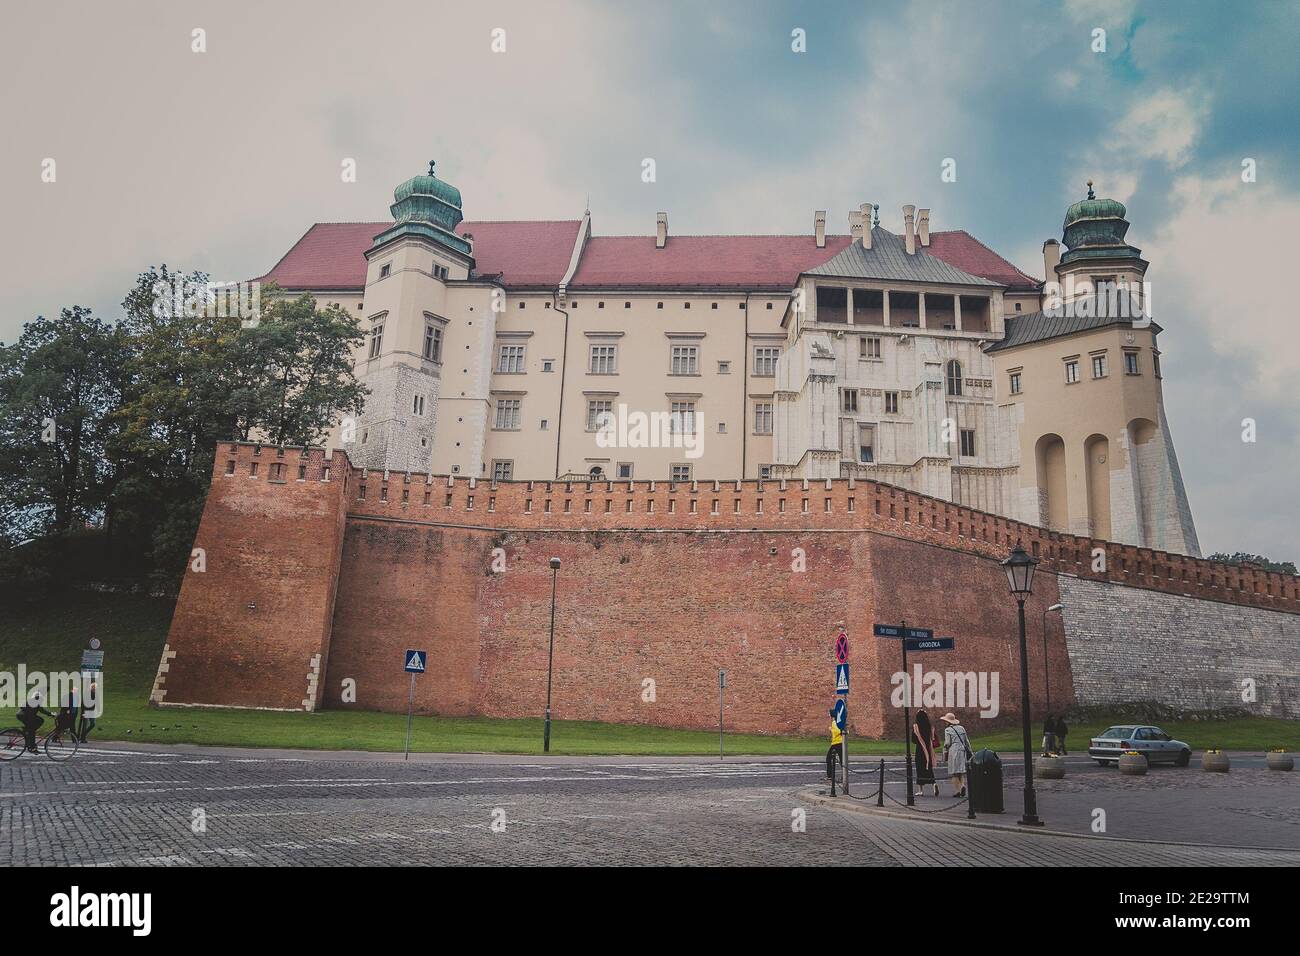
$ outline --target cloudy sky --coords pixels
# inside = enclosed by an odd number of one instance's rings
[[[1083,0],[1056,2],[653,3],[145,2],[25,3],[7,10],[0,42],[0,264],[0,340],[11,342],[26,319],[81,303],[111,318],[136,273],[157,262],[226,279],[262,274],[313,222],[385,218],[393,186],[436,157],[439,173],[462,189],[467,219],[576,218],[589,198],[597,234],[652,233],[656,210],[667,209],[674,233],[808,232],[813,209],[827,208],[832,230],[845,231],[848,209],[865,200],[882,204],[882,224],[898,231],[904,202],[932,207],[934,229],[965,228],[1031,273],[1042,276],[1041,248],[1088,180],[1129,207],[1130,239],[1149,258],[1165,373],[1166,403],[1203,548],[1297,559],[1300,353],[1285,261],[1300,224],[1300,4]],[[1257,421],[1257,442],[1240,440],[1245,417]],[[940,182],[943,160],[956,160],[956,182]],[[657,182],[640,180],[646,157],[656,160]],[[344,160],[356,160],[357,182],[340,179]],[[42,182],[42,163],[54,158],[56,182]],[[206,52],[193,52],[193,30],[205,30]],[[1246,158],[1255,160],[1256,182],[1241,181]],[[805,31],[806,52],[793,50],[795,29]],[[504,30],[505,52],[492,50],[497,28]]]

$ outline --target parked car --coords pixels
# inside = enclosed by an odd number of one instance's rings
[[[1100,735],[1090,739],[1089,755],[1103,766],[1117,764],[1121,754],[1127,751],[1135,751],[1145,755],[1149,763],[1169,762],[1181,767],[1189,766],[1192,748],[1186,743],[1172,738],[1158,727],[1149,725],[1117,725],[1109,728]]]

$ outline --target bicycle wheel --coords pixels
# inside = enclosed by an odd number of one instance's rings
[[[51,760],[60,761],[68,759],[76,753],[79,745],[77,738],[71,732],[61,734],[52,734],[46,738],[44,747],[46,754]]]
[[[25,748],[25,737],[22,728],[11,728],[0,731],[0,760],[13,760],[21,756]]]

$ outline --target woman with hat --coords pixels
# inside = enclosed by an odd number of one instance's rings
[[[947,725],[944,737],[944,751],[946,758],[948,771],[954,787],[954,796],[961,797],[966,795],[967,756],[970,748],[967,735],[958,718],[954,713],[948,712],[939,719]]]

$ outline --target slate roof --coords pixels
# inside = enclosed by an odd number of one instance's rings
[[[857,242],[852,243],[836,255],[823,263],[805,271],[810,275],[843,278],[994,287],[1003,284],[967,272],[922,249],[918,243],[914,254],[907,254],[904,238],[879,227],[873,227],[871,231],[872,248],[867,249]]]
[[[986,347],[985,352],[996,352],[1051,339],[1100,329],[1116,325],[1131,325],[1133,320],[1112,315],[1100,316],[1079,316],[1065,313],[1058,315],[1038,311],[1031,313],[1006,317],[1005,322],[1005,335],[1003,339]],[[1151,326],[1156,333],[1162,330],[1154,321]]]

